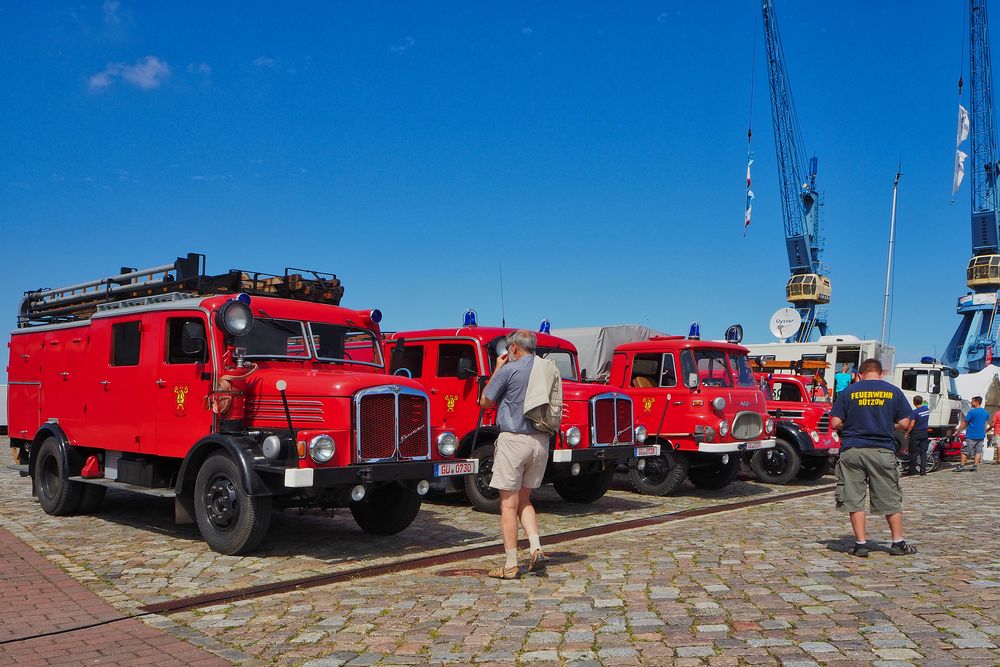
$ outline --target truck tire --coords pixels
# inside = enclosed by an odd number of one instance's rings
[[[629,477],[634,489],[640,494],[658,496],[667,495],[677,490],[688,476],[690,461],[685,454],[669,448],[663,444],[660,456],[652,457],[645,457],[646,464],[641,472],[634,464],[629,470]]]
[[[819,480],[830,472],[831,464],[829,458],[825,457],[805,457],[803,461],[797,476],[799,480],[810,481]]]
[[[578,503],[591,503],[603,497],[609,489],[614,477],[614,467],[608,466],[604,470],[599,469],[574,476],[565,477],[553,482],[554,489],[560,497],[569,502]]]
[[[239,469],[230,456],[224,453],[215,453],[208,457],[198,471],[195,482],[194,495],[194,505],[197,524],[203,538],[213,550],[226,555],[243,555],[253,550],[265,536],[270,524],[272,500],[270,496],[249,496]]]
[[[48,437],[42,443],[34,466],[34,475],[39,504],[48,515],[63,516],[75,513],[79,508],[83,494],[83,484],[69,481],[70,471],[65,469],[60,442],[54,437]]]
[[[81,501],[76,513],[83,514],[89,514],[97,511],[102,503],[106,495],[107,487],[94,484],[81,484],[83,487]]]
[[[480,511],[489,513],[498,514],[500,509],[500,502],[499,491],[489,486],[492,475],[492,470],[494,455],[494,442],[477,447],[470,456],[479,460],[479,469],[477,474],[465,476],[464,481],[466,494],[473,507]]]
[[[397,483],[391,483],[370,490],[363,501],[350,503],[350,510],[356,522],[365,532],[375,535],[384,536],[395,535],[409,526],[415,520],[421,505],[421,498],[414,488]]]
[[[755,451],[750,460],[750,467],[757,480],[764,483],[783,485],[795,478],[802,466],[802,458],[798,451],[792,444],[781,438],[777,438],[774,448]]]
[[[688,478],[697,488],[707,490],[719,490],[728,486],[735,480],[741,468],[742,460],[740,456],[731,454],[727,463],[722,463],[721,458],[716,462],[708,465],[692,468],[688,474]]]

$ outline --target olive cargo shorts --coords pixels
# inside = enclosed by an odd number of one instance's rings
[[[525,434],[502,432],[495,442],[494,460],[490,487],[500,490],[516,491],[523,487],[534,489],[541,486],[547,463],[549,438],[548,434]]]
[[[836,466],[837,483],[835,493],[837,509],[848,512],[865,511],[865,497],[870,494],[871,513],[883,515],[895,514],[902,511],[902,493],[899,482],[899,473],[895,452],[891,449],[875,447],[852,447],[842,450]]]

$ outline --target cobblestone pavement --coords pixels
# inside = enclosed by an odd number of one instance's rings
[[[455,663],[540,664],[1000,664],[1000,571],[998,510],[990,506],[1000,470],[986,466],[977,473],[942,472],[906,481],[908,537],[922,550],[915,558],[894,558],[882,551],[860,560],[841,553],[851,542],[846,518],[834,512],[830,493],[568,542],[554,547],[548,575],[503,582],[483,578],[500,557],[349,582],[142,619],[148,624],[240,664],[338,665]],[[127,494],[110,494],[106,508],[96,517],[47,517],[27,494],[27,481],[0,471],[0,524],[122,612],[155,601],[345,569],[495,542],[496,517],[476,513],[453,501],[428,502],[412,528],[389,540],[365,536],[347,515],[331,519],[313,515],[278,518],[262,552],[249,558],[224,557],[208,550],[192,528],[172,526],[172,504]],[[688,491],[676,498],[647,498],[619,488],[590,507],[564,504],[549,488],[538,495],[543,531],[553,532],[751,498],[769,498],[804,487],[770,487],[741,481],[725,492]],[[883,520],[871,521],[872,539],[888,539]]]

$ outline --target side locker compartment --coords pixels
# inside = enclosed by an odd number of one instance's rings
[[[41,415],[40,371],[44,349],[40,335],[21,334],[11,336],[8,370],[9,385],[8,390],[8,432],[11,438],[24,439],[32,439],[42,422]]]

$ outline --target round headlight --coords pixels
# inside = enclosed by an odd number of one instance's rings
[[[570,446],[577,446],[581,441],[581,433],[579,428],[575,426],[571,426],[565,431],[565,435],[567,442]]]
[[[772,418],[768,418],[765,423],[765,429],[768,434],[774,433],[775,425],[774,421]]]
[[[247,334],[252,328],[254,319],[250,307],[242,301],[234,299],[226,302],[218,312],[218,321],[227,333],[234,336],[241,336]]]
[[[712,400],[712,407],[717,411],[722,411],[726,405],[726,400],[722,397],[717,397]]]
[[[458,439],[452,432],[443,432],[438,436],[436,441],[438,450],[441,455],[447,457],[453,456],[458,447]]]
[[[811,431],[810,435],[814,443],[819,443],[820,439],[820,434],[816,431]]]
[[[647,438],[648,434],[647,430],[645,426],[640,425],[635,427],[634,431],[635,433],[635,441],[639,443],[643,443]]]
[[[721,437],[725,437],[729,432],[729,424],[727,420],[721,420],[718,426],[718,432]]]
[[[331,460],[335,452],[335,442],[329,435],[321,434],[311,439],[308,447],[310,456],[316,463],[325,463]]]
[[[281,450],[281,441],[279,436],[271,434],[265,437],[262,443],[262,451],[265,457],[271,460],[275,460],[280,456]]]

